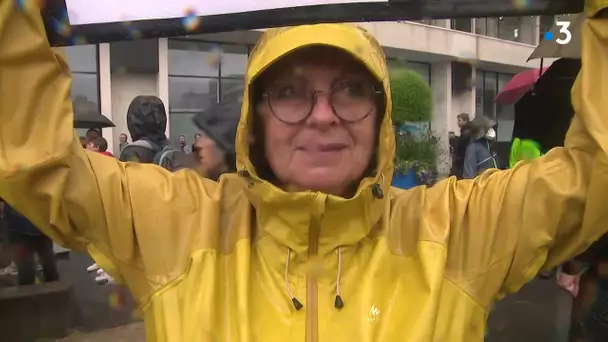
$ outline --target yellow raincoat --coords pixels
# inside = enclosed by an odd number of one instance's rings
[[[422,186],[406,192],[390,188],[394,145],[389,106],[382,123],[377,176],[363,180],[356,195],[350,200],[313,192],[287,193],[258,178],[248,158],[248,138],[252,114],[246,93],[237,140],[239,175],[225,175],[216,183],[187,170],[172,174],[155,166],[121,162],[82,149],[72,130],[71,77],[63,54],[49,47],[38,10],[17,11],[12,0],[0,0],[0,196],[27,216],[58,243],[97,253],[127,285],[143,310],[148,341],[387,341],[463,341],[482,341],[489,307],[495,298],[518,289],[537,274],[541,266],[551,267],[580,251],[608,230],[608,101],[606,83],[608,76],[608,20],[588,19],[583,28],[583,66],[572,93],[576,114],[564,148],[555,149],[536,161],[521,163],[509,171],[489,171],[474,180],[447,179],[429,189]],[[273,61],[306,44],[325,44],[340,48],[359,58],[382,83],[389,95],[389,81],[382,51],[370,35],[350,25],[315,25],[268,31],[253,53],[247,71],[247,85]],[[290,293],[304,305],[299,311],[293,306]],[[342,309],[334,307],[338,292],[345,303]],[[595,11],[607,5],[596,0]]]

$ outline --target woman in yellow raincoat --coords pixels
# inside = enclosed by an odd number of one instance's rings
[[[242,115],[236,140],[238,174],[223,175],[218,182],[203,179],[190,170],[171,173],[155,166],[120,162],[82,149],[73,133],[69,70],[62,52],[49,47],[38,8],[16,9],[12,0],[0,1],[0,194],[57,242],[98,255],[97,261],[128,286],[144,312],[148,341],[482,341],[486,319],[493,300],[518,289],[542,268],[552,267],[579,252],[608,230],[608,118],[603,111],[608,105],[603,82],[608,75],[608,32],[607,19],[588,19],[583,30],[583,67],[572,93],[576,114],[564,148],[555,149],[536,161],[522,162],[509,171],[491,170],[472,180],[447,179],[430,188],[420,187],[406,191],[390,188],[394,147],[388,74],[382,49],[371,35],[351,25],[323,24],[268,30],[255,48],[248,63]],[[601,8],[599,1],[590,2],[589,17]]]

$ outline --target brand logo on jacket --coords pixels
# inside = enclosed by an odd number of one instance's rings
[[[371,307],[366,318],[366,322],[370,322],[369,323],[378,321],[380,317],[380,310],[374,305]]]

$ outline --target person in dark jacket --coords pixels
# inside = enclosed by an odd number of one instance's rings
[[[463,174],[463,178],[468,179],[474,178],[486,170],[492,168],[499,168],[496,154],[492,151],[492,145],[496,138],[496,132],[492,127],[495,123],[491,120],[482,116],[477,116],[471,123],[473,127],[473,134],[471,138],[471,142],[468,144],[465,155]]]
[[[455,176],[459,179],[463,179],[464,161],[467,147],[471,139],[471,136],[473,129],[471,124],[469,115],[466,113],[462,113],[457,116],[457,123],[460,130],[460,135],[451,139],[454,145],[454,149],[453,153],[451,175]]]
[[[155,96],[147,96],[141,95],[134,98],[129,106],[127,113],[127,126],[133,142],[125,146],[121,152],[119,159],[124,162],[128,161],[146,163],[152,163],[156,154],[163,148],[170,143],[165,134],[167,123],[167,116],[164,105],[161,99]],[[138,143],[138,141],[147,143],[153,147],[148,148]]]
[[[236,132],[240,116],[241,107],[240,103],[230,103],[218,104],[206,111],[197,114],[193,119],[194,123],[203,133],[199,139],[195,142],[192,155],[194,156],[198,171],[204,176],[211,179],[218,179],[221,174],[236,171],[236,161],[235,142]]]
[[[604,235],[584,252],[575,258],[563,264],[557,275],[558,285],[575,297],[574,306],[571,323],[570,340],[581,338],[588,342],[594,342],[605,341],[608,334],[608,271],[606,267],[608,260],[608,235]]]
[[[37,227],[25,217],[5,203],[4,210],[5,220],[14,261],[17,267],[19,285],[31,285],[36,283],[36,268],[35,255],[37,254],[42,266],[43,277],[45,282],[59,281],[59,276],[55,259],[52,240],[39,231]]]

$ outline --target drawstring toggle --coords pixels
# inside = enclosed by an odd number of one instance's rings
[[[334,306],[338,309],[342,309],[344,307],[344,303],[340,295],[336,295],[335,300]]]
[[[294,297],[291,299],[295,309],[298,310],[302,309],[303,308],[303,304],[301,304],[297,298]]]

